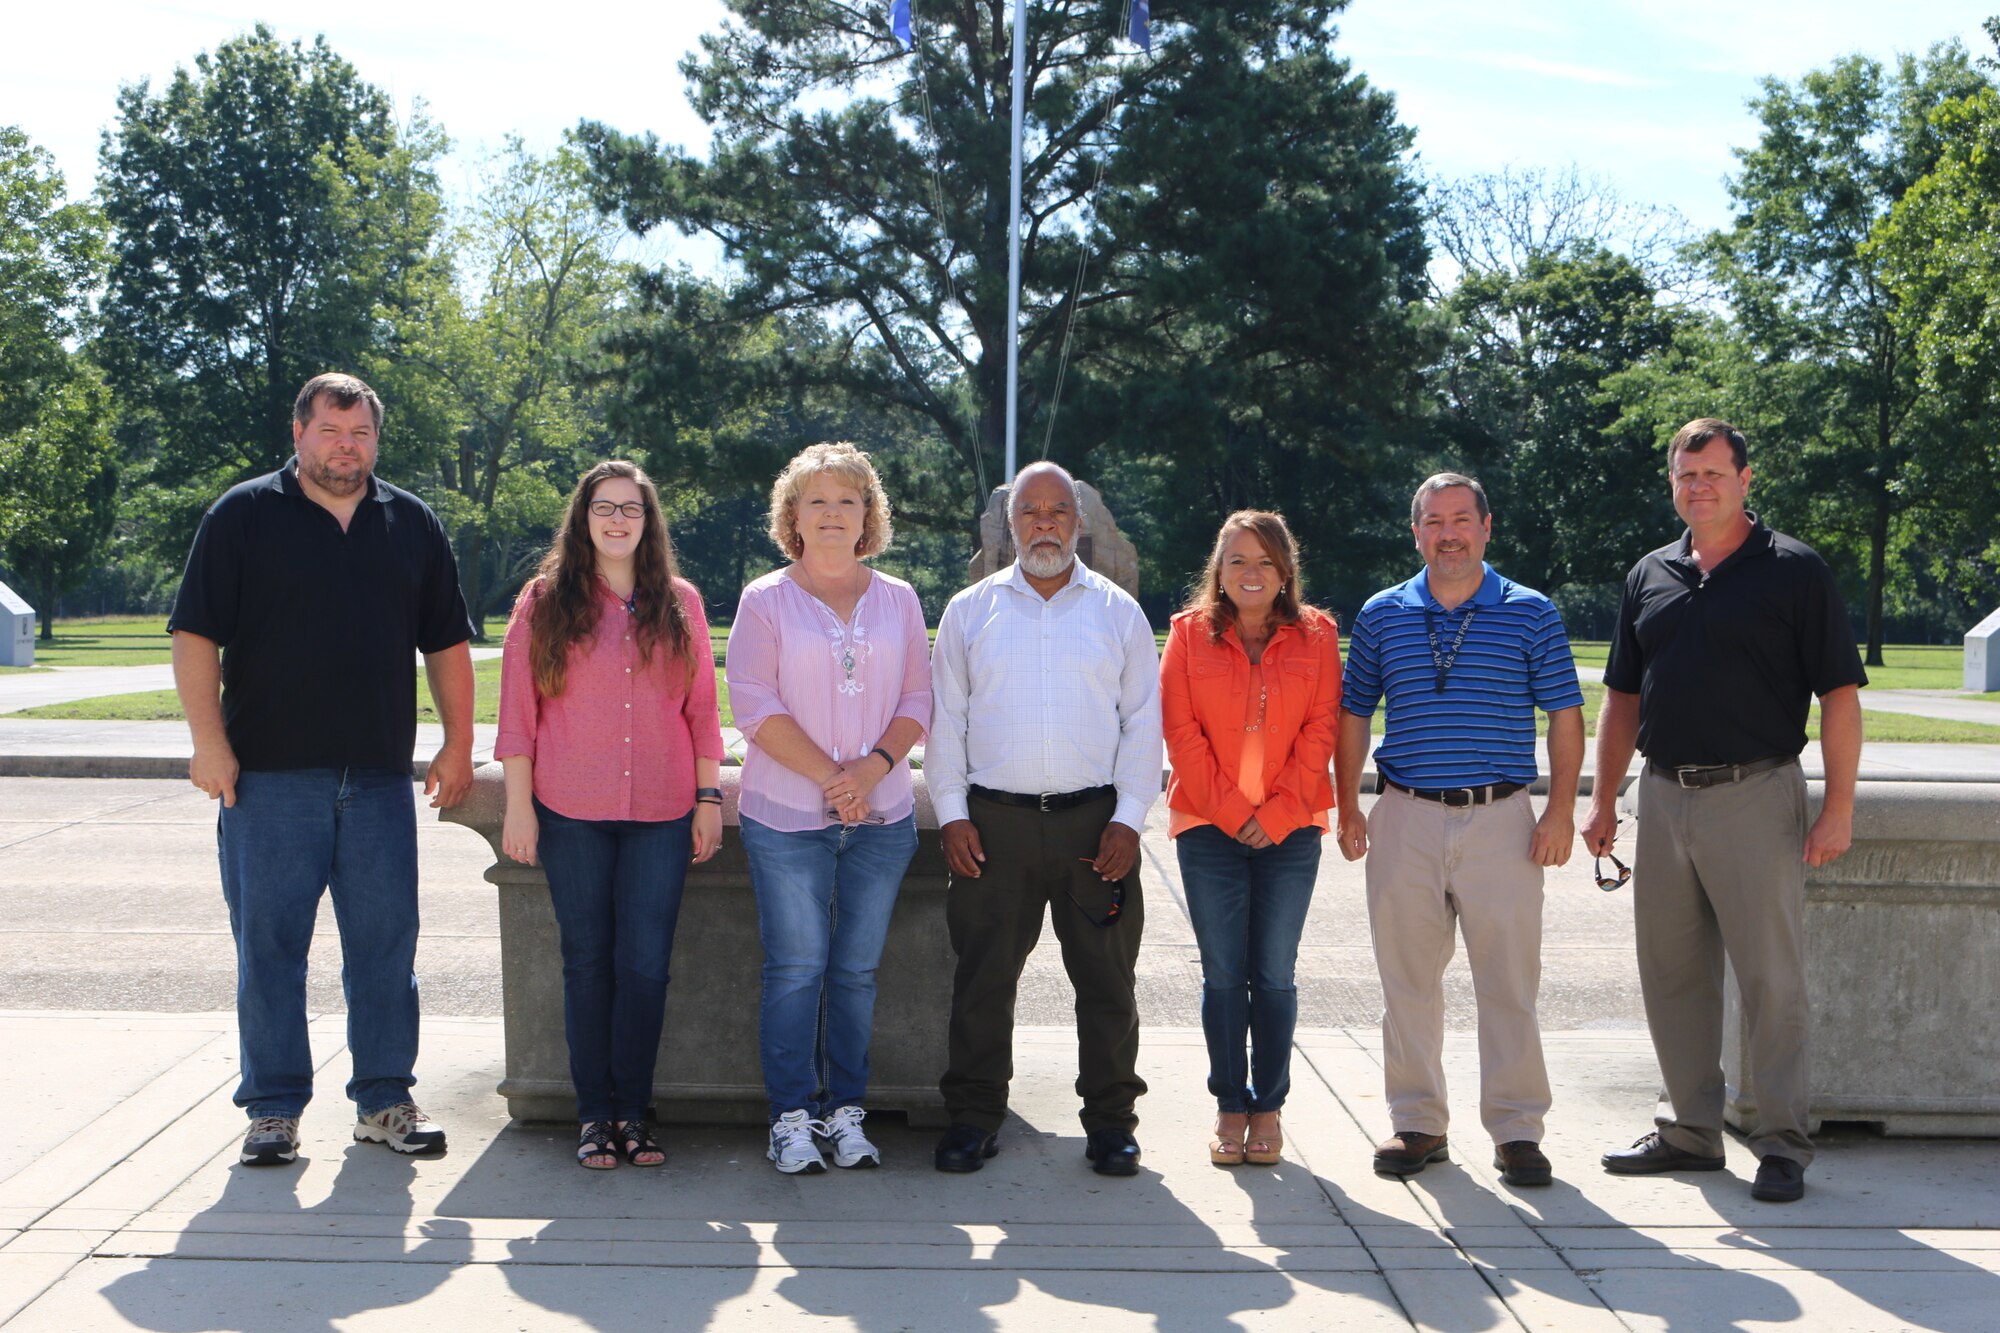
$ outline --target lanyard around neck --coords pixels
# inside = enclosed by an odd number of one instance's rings
[[[1445,690],[1450,672],[1456,661],[1476,613],[1476,607],[1468,601],[1464,608],[1464,615],[1447,651],[1442,646],[1436,623],[1436,615],[1427,604],[1424,609],[1427,637],[1434,667],[1434,691],[1441,694]]]

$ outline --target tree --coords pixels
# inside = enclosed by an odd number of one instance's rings
[[[383,350],[384,312],[399,303],[427,258],[441,209],[431,165],[444,148],[444,137],[418,113],[399,127],[389,101],[323,42],[283,44],[263,25],[180,68],[158,97],[143,82],[120,91],[116,123],[102,141],[100,190],[115,233],[115,256],[104,304],[103,357],[113,386],[136,413],[146,495],[164,520],[155,540],[166,550],[182,547],[200,510],[223,486],[280,465],[289,452],[291,400],[305,379],[331,368],[367,373]]]
[[[1730,187],[1738,211],[1733,227],[1710,238],[1709,251],[1747,336],[1771,366],[1789,363],[1804,371],[1794,413],[1760,451],[1760,487],[1815,540],[1865,562],[1867,663],[1881,664],[1888,561],[1900,522],[1916,519],[1941,496],[1931,481],[1942,473],[1926,455],[1936,438],[1925,419],[1912,336],[1898,323],[1898,294],[1884,279],[1881,257],[1865,245],[1874,229],[1937,161],[1941,144],[1930,114],[1941,104],[1976,91],[1983,81],[1956,43],[1933,48],[1924,58],[1900,57],[1892,72],[1864,56],[1847,57],[1790,85],[1773,78],[1751,104],[1764,129],[1756,146],[1736,151],[1743,168]]]
[[[7,435],[0,435],[0,549],[9,567],[32,582],[40,600],[40,634],[45,641],[53,639],[53,622],[59,597],[90,570],[115,519],[118,481],[109,396],[95,370],[79,363],[42,399],[35,422]]]
[[[1417,186],[1401,162],[1410,142],[1387,95],[1371,88],[1331,52],[1331,21],[1345,1],[1249,0],[1156,8],[1152,58],[1117,47],[1119,6],[1099,0],[1051,0],[1030,11],[1021,272],[1021,454],[1079,461],[1098,444],[1122,445],[1126,459],[1161,450],[1208,454],[1220,438],[1248,450],[1337,446],[1363,468],[1381,457],[1363,429],[1414,411],[1431,330],[1420,307],[1424,249]],[[748,324],[809,313],[826,325],[826,340],[772,349],[783,384],[841,392],[876,409],[913,416],[958,460],[938,515],[964,531],[998,476],[1005,410],[1011,46],[1007,5],[951,0],[917,6],[918,51],[905,58],[887,28],[887,9],[816,0],[781,7],[731,0],[737,17],[684,64],[697,110],[716,132],[706,159],[590,123],[580,130],[605,203],[641,233],[663,223],[716,236],[743,277],[725,313]]]
[[[1460,455],[1483,476],[1499,516],[1510,574],[1549,592],[1570,584],[1595,585],[1619,579],[1636,552],[1654,545],[1671,516],[1657,441],[1612,432],[1622,412],[1607,383],[1671,346],[1678,317],[1659,303],[1657,290],[1634,260],[1578,238],[1551,252],[1525,251],[1517,269],[1468,270],[1444,302],[1457,325],[1457,335],[1436,379],[1446,401],[1446,421]]]
[[[468,218],[454,231],[446,254],[416,309],[396,325],[391,358],[401,369],[389,383],[428,378],[441,390],[451,433],[406,447],[427,454],[418,465],[441,482],[430,493],[458,548],[461,583],[476,626],[488,612],[506,608],[541,544],[518,540],[554,525],[587,442],[604,434],[593,399],[575,367],[619,305],[627,286],[611,251],[622,230],[593,207],[579,153],[566,145],[541,158],[510,138]],[[414,401],[426,387],[410,383],[407,392]]]
[[[2000,509],[2000,326],[2000,150],[2000,89],[1987,86],[1940,104],[1929,119],[1940,148],[1932,169],[1912,185],[1876,229],[1867,251],[1882,262],[1885,283],[1896,298],[1896,327],[1911,342],[1919,385],[1935,404],[1931,425],[1952,445],[1947,462],[1957,464],[1936,488],[1957,499],[1951,532],[1937,534],[1943,560],[1960,565],[1956,580],[1972,604],[1988,608],[2000,591],[2000,537],[1991,520]],[[2000,51],[2000,18],[1992,18],[1985,29]],[[2000,67],[2000,58],[1982,62],[1989,71]]]
[[[16,574],[33,581],[41,606],[41,635],[50,639],[57,598],[87,569],[112,521],[117,476],[108,453],[109,401],[93,370],[66,345],[80,333],[88,293],[98,279],[104,259],[103,219],[87,204],[66,202],[65,181],[48,154],[17,129],[0,125],[0,552]]]
[[[45,397],[59,391],[72,376],[71,358],[65,343],[79,334],[80,317],[86,312],[88,294],[100,277],[104,256],[103,218],[87,204],[66,202],[66,182],[48,154],[14,126],[0,126],[0,437],[24,428],[42,416]]]

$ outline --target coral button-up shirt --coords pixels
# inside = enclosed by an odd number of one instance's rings
[[[1232,627],[1217,642],[1209,639],[1205,615],[1191,611],[1174,616],[1161,666],[1161,694],[1166,748],[1173,771],[1167,788],[1171,835],[1210,822],[1233,836],[1253,814],[1267,835],[1278,842],[1301,827],[1329,828],[1325,813],[1336,803],[1328,771],[1334,754],[1342,675],[1337,626],[1330,616],[1307,606],[1296,623],[1276,628],[1257,668],[1250,663]],[[1261,722],[1256,707],[1264,699]]]
[[[562,694],[544,699],[536,689],[530,656],[530,621],[540,582],[532,579],[519,597],[505,634],[496,759],[525,755],[533,761],[533,793],[548,808],[576,820],[667,821],[688,814],[695,800],[694,760],[723,758],[716,685],[702,600],[692,585],[677,579],[674,586],[689,624],[694,660],[691,680],[687,662],[656,645],[650,663],[642,663],[632,619],[623,601],[599,580],[597,587],[603,606],[596,632],[589,641],[572,648]]]

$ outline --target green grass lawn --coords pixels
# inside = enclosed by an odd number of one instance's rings
[[[112,617],[99,619],[62,620],[56,623],[53,641],[36,640],[35,666],[115,666],[165,664],[171,659],[170,637],[165,631],[165,617]]]
[[[167,690],[101,697],[72,703],[49,705],[9,715],[15,717],[64,720],[105,720],[138,721],[178,720],[183,716],[175,692]],[[1864,712],[1866,738],[1878,742],[1965,743],[2000,743],[2000,726],[1957,722],[1881,712]],[[491,659],[475,663],[476,695],[475,722],[492,723],[497,720],[500,660]],[[1592,682],[1584,682],[1586,733],[1594,735],[1596,717],[1602,702],[1603,686]],[[719,666],[716,671],[722,726],[734,725],[726,684]],[[419,721],[438,721],[427,692],[419,681]],[[1818,707],[1813,708],[1808,725],[1808,738],[1818,740]],[[1378,735],[1383,730],[1383,713],[1379,708],[1371,724]],[[1546,718],[1538,714],[1538,732],[1546,735]]]

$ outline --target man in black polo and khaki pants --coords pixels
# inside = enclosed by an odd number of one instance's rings
[[[1617,1175],[1723,1168],[1722,996],[1725,952],[1734,969],[1748,1025],[1757,1122],[1748,1142],[1761,1161],[1751,1195],[1773,1203],[1800,1199],[1813,1150],[1807,1134],[1808,1068],[1802,920],[1804,867],[1826,865],[1848,849],[1862,731],[1858,689],[1867,680],[1832,572],[1811,548],[1770,528],[1744,507],[1751,476],[1743,434],[1724,421],[1705,417],[1680,428],[1667,449],[1673,499],[1688,530],[1680,540],[1643,557],[1627,576],[1607,667],[1592,804],[1580,835],[1589,851],[1608,852],[1616,836],[1616,798],[1636,746],[1648,759],[1639,781],[1634,906],[1640,980],[1664,1084],[1654,1132],[1602,1160]],[[1799,763],[1812,694],[1820,697],[1825,790],[1822,814],[1807,828],[1806,785]]]

